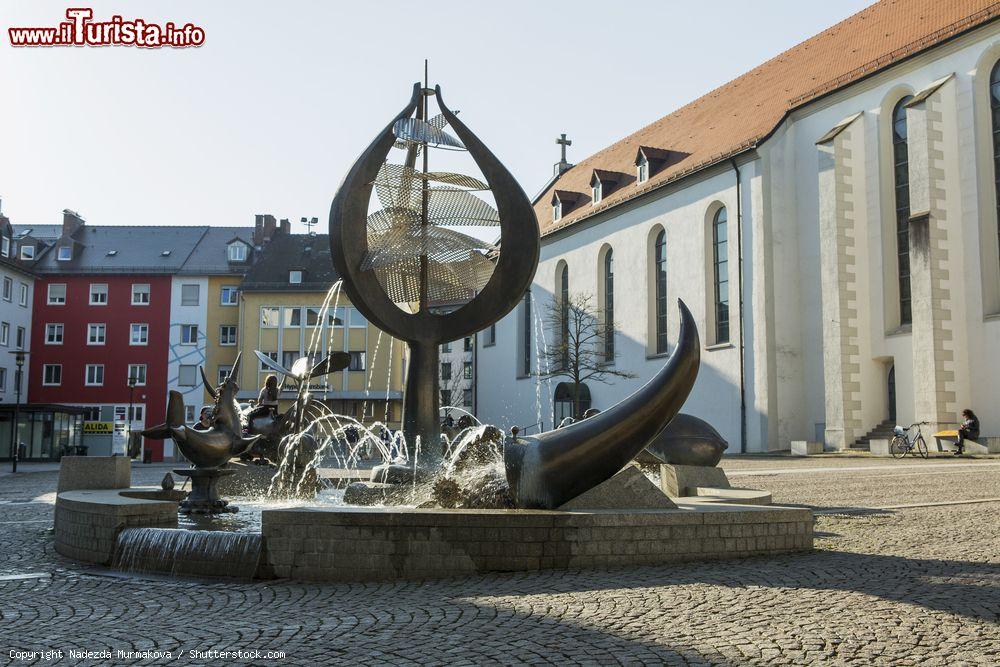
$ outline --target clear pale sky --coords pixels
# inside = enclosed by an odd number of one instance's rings
[[[532,197],[548,178],[559,153],[553,139],[565,131],[573,141],[568,158],[574,163],[868,5],[866,0],[807,2],[800,0],[603,1],[403,2],[375,0],[345,2],[295,1],[50,2],[41,0],[1,0],[0,5],[0,120],[0,193],[4,212],[17,224],[59,223],[64,207],[79,211],[90,224],[190,224],[251,225],[256,212],[291,218],[318,216],[324,232],[330,201],[344,173],[369,140],[407,102],[411,84],[422,76],[423,57],[430,58],[431,83],[441,83],[446,100],[511,170]],[[66,6],[92,6],[97,20],[117,14],[156,22],[195,23],[207,31],[204,47],[148,50],[130,47],[11,48],[6,32],[10,26],[53,26],[64,19]]]

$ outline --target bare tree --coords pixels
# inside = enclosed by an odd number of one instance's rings
[[[617,355],[614,344],[608,346],[608,336],[612,336],[615,329],[614,322],[605,321],[603,312],[595,306],[593,295],[579,293],[570,295],[567,300],[555,298],[547,304],[545,319],[547,327],[555,334],[543,354],[547,362],[547,369],[539,373],[542,378],[566,377],[573,399],[573,411],[575,420],[581,418],[580,401],[581,386],[590,381],[612,384],[613,378],[635,378],[634,374],[615,368],[613,362]]]

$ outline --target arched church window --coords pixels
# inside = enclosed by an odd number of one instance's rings
[[[613,362],[615,357],[614,296],[614,269],[613,250],[609,248],[605,253],[604,262],[604,330],[603,334],[604,342],[604,353],[605,361],[609,363]]]
[[[657,354],[665,353],[667,349],[667,280],[666,245],[665,230],[660,230],[654,240],[654,274],[655,306],[655,349]]]
[[[909,195],[906,104],[911,100],[912,96],[906,96],[899,101],[894,108],[892,118],[892,139],[894,174],[894,189],[895,201],[898,281],[899,289],[900,324],[908,324],[912,321],[909,252],[909,228],[910,206]]]
[[[715,214],[712,225],[713,253],[714,304],[715,308],[715,335],[714,344],[729,342],[729,297],[727,215],[726,207],[722,207]]]

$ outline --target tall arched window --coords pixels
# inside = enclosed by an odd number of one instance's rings
[[[898,283],[899,287],[900,325],[908,324],[912,321],[909,261],[909,222],[910,212],[908,172],[907,125],[905,105],[911,100],[912,96],[906,96],[897,103],[893,111],[892,122],[892,133],[896,226]]]
[[[564,368],[569,366],[570,326],[569,315],[570,311],[569,294],[568,266],[564,265],[560,274],[559,282],[560,306],[560,343],[562,346],[562,363]]]
[[[715,214],[712,225],[713,251],[713,269],[715,316],[715,344],[729,342],[729,312],[727,218],[726,208],[722,207]]]
[[[522,341],[521,376],[527,376],[531,374],[531,357],[532,333],[531,291],[529,289],[524,296],[522,315],[522,333],[523,337]]]
[[[1000,241],[1000,60],[992,68],[990,79],[990,98],[994,167],[994,175],[997,204],[997,225],[998,241]]]
[[[615,343],[614,336],[615,332],[614,319],[614,269],[613,250],[609,248],[605,254],[604,261],[604,351],[605,361],[609,363],[613,362],[615,357]]]
[[[655,239],[654,246],[654,278],[655,300],[655,349],[657,354],[667,352],[667,287],[666,242],[664,230],[660,230]]]

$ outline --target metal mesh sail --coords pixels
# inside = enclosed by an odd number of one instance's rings
[[[439,128],[418,118],[402,118],[394,123],[393,132],[397,139],[405,143],[416,143],[427,144],[439,147],[449,147],[459,149],[465,148],[461,141]]]
[[[443,129],[447,125],[447,121],[443,114],[438,114],[427,121],[428,125],[439,130]],[[409,141],[405,141],[397,138],[394,144],[395,148],[403,149],[416,148],[416,155],[419,155],[422,147],[418,144]],[[457,110],[453,113],[459,113]]]
[[[427,267],[427,298],[430,303],[449,301],[468,301],[488,282],[494,268],[492,262],[477,253],[471,253],[465,261],[444,263],[428,258]],[[420,257],[396,261],[391,267],[375,268],[375,274],[391,300],[396,303],[418,304],[420,300],[421,266]]]

